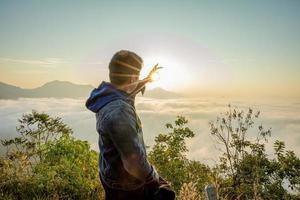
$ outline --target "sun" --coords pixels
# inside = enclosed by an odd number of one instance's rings
[[[158,73],[153,75],[153,79],[155,79],[154,81],[148,84],[147,83],[147,88],[152,89],[158,87],[169,90],[178,90],[180,89],[189,82],[191,81],[191,76],[186,69],[186,68],[183,63],[178,60],[179,59],[169,57],[167,56],[146,56],[148,57],[144,57],[144,65],[141,72],[141,78],[145,78],[147,75],[151,70],[157,63],[163,68],[158,70]]]

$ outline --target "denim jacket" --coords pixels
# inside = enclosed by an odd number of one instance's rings
[[[106,184],[112,188],[126,190],[133,190],[142,186],[147,182],[159,179],[159,176],[153,166],[148,162],[143,137],[143,133],[140,120],[135,110],[134,101],[134,97],[130,98],[126,92],[119,90],[109,83],[103,81],[97,88],[93,89],[89,97],[86,102],[86,107],[96,114],[96,129],[99,135],[98,143],[100,151],[99,158],[99,168],[100,174]]]

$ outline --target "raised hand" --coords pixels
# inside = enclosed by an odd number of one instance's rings
[[[158,62],[152,69],[149,73],[145,79],[150,82],[154,81],[153,80],[152,76],[153,78],[153,76],[158,70],[163,68],[164,67],[159,67],[159,66]]]

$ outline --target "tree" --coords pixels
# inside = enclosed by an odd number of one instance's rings
[[[250,108],[245,112],[237,108],[233,108],[229,105],[227,111],[218,116],[215,122],[210,122],[210,130],[212,135],[221,146],[223,153],[220,157],[220,163],[216,166],[215,171],[216,177],[222,177],[217,186],[220,197],[226,199],[286,199],[299,198],[299,196],[290,194],[287,189],[283,187],[284,181],[288,181],[290,189],[294,190],[299,193],[300,161],[292,151],[284,151],[284,143],[279,141],[275,141],[275,150],[276,158],[272,159],[268,158],[266,153],[265,146],[271,136],[271,129],[265,129],[261,124],[256,127],[257,134],[252,137],[249,132],[253,131],[255,120],[259,118],[260,112],[255,112]]]
[[[35,180],[35,184],[39,187],[35,188],[35,193],[46,194],[50,196],[67,197],[71,199],[99,199],[99,198],[103,192],[103,190],[99,183],[98,168],[98,154],[94,151],[90,149],[90,145],[85,141],[77,140],[72,137],[67,136],[62,138],[53,144],[49,144],[47,153],[44,155],[44,159],[35,166],[34,170],[34,174],[39,176]]]
[[[8,156],[12,157],[20,155],[27,156],[26,158],[30,161],[31,164],[35,163],[42,159],[45,150],[46,144],[57,141],[59,139],[63,136],[67,136],[73,133],[72,129],[62,122],[61,118],[58,117],[54,118],[45,113],[40,113],[35,110],[32,110],[32,113],[27,114],[23,114],[21,119],[18,119],[19,124],[16,129],[20,136],[13,139],[7,140],[1,140],[2,145],[7,147]]]
[[[184,185],[182,184],[191,182],[196,184],[197,192],[202,193],[205,185],[208,181],[209,177],[209,167],[197,161],[192,161],[186,158],[185,154],[188,150],[185,143],[185,139],[194,137],[195,133],[189,129],[186,125],[188,121],[185,117],[181,116],[177,116],[177,119],[175,120],[175,124],[167,123],[166,127],[172,131],[166,134],[159,134],[155,139],[155,143],[152,149],[149,153],[149,160],[155,167],[158,171],[160,175],[170,182],[177,194],[179,194],[179,190]]]
[[[18,120],[20,124],[16,128],[20,136],[9,140],[1,140],[2,145],[8,148],[5,157],[0,157],[0,197],[15,199],[30,199],[34,198],[51,199],[55,198],[66,199],[97,199],[104,193],[99,181],[97,163],[98,155],[95,151],[91,150],[89,144],[85,141],[78,140],[71,136],[73,132],[59,117],[52,117],[45,113],[40,113],[32,109],[32,113],[25,114]]]

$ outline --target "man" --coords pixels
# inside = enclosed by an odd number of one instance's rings
[[[101,182],[105,190],[105,200],[131,199],[135,200],[144,199],[174,199],[175,195],[167,183],[160,177],[155,169],[147,160],[145,147],[140,119],[136,113],[134,102],[136,93],[142,88],[143,81],[139,81],[139,77],[143,62],[140,56],[130,51],[122,50],[114,54],[109,64],[109,74],[110,82],[103,81],[97,88],[93,89],[89,97],[86,102],[86,107],[96,114],[96,129],[99,134],[99,138],[98,142],[100,150],[99,163],[99,174]]]

